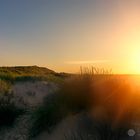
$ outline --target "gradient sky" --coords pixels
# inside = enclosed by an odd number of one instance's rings
[[[140,73],[140,0],[0,0],[0,65],[3,66],[28,65],[35,65],[48,67],[56,71],[74,72],[78,72],[80,66],[86,66],[90,67],[91,65],[96,67],[108,69],[112,68],[115,73]]]

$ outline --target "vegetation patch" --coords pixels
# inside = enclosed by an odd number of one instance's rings
[[[16,104],[16,100],[13,93],[11,93],[10,88],[11,85],[7,82],[2,80],[0,80],[0,126],[8,126],[12,125],[17,117],[24,112],[24,109],[17,106]]]

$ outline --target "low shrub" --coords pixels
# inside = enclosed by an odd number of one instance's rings
[[[11,84],[10,83],[0,79],[0,95],[6,93],[8,93],[10,89]]]
[[[15,100],[13,95],[11,94],[3,94],[5,95],[0,96],[0,126],[11,126],[19,115],[21,115],[24,111],[24,109],[19,107],[15,104]]]

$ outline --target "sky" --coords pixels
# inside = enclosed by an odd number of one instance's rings
[[[90,67],[92,66],[107,69],[112,69],[114,73],[140,73],[140,0],[67,0],[0,0],[0,66],[11,66],[36,65],[50,68],[59,72],[77,72],[80,70],[80,66],[85,67]]]

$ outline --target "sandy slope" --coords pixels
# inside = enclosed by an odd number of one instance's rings
[[[0,140],[28,140],[28,136],[30,125],[31,125],[30,121],[30,106],[38,106],[42,101],[44,97],[53,92],[57,89],[57,85],[53,83],[49,82],[38,81],[34,82],[17,82],[17,83],[13,85],[11,90],[14,94],[15,95],[15,99],[17,103],[18,106],[23,105],[24,105],[28,108],[27,109],[29,108],[29,112],[28,109],[26,114],[22,115],[17,119],[12,128],[2,128],[0,131]]]
[[[57,87],[54,83],[41,81],[36,81],[38,82],[19,82],[14,85],[13,84],[12,90],[15,95],[19,97],[23,98],[23,99],[26,105],[27,104],[33,106],[38,104],[42,102],[43,98],[48,94],[51,93],[57,89]]]

